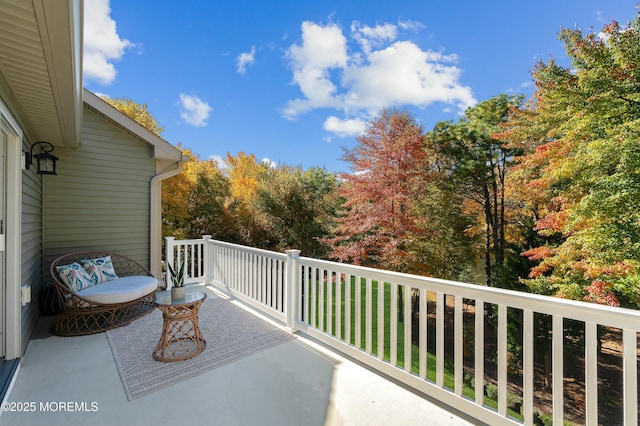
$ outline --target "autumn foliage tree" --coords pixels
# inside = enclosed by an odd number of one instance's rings
[[[370,122],[364,134],[357,138],[358,143],[355,148],[345,151],[343,159],[351,164],[352,172],[340,175],[343,180],[338,193],[345,199],[343,215],[337,219],[336,237],[329,241],[332,247],[330,255],[334,258],[359,264],[370,264],[398,271],[415,271],[420,268],[411,249],[412,239],[417,229],[416,218],[412,211],[412,201],[417,177],[423,171],[422,162],[425,156],[422,128],[408,112],[386,109]]]
[[[262,181],[268,175],[269,165],[256,159],[255,155],[239,152],[235,157],[227,153],[225,160],[225,172],[228,180],[230,193],[226,204],[228,209],[235,219],[235,232],[231,239],[235,242],[261,248],[269,247],[270,243],[269,235],[263,226],[264,222],[261,218],[261,214],[256,204],[256,197]]]
[[[517,177],[522,188],[521,198],[535,223],[535,229],[547,243],[529,248],[524,255],[537,262],[526,283],[537,292],[613,305],[640,306],[640,180],[640,35],[640,19],[625,27],[613,22],[605,26],[599,34],[592,32],[583,35],[579,29],[563,29],[559,37],[564,43],[572,67],[564,68],[554,60],[536,65],[533,75],[536,83],[535,97],[527,108],[517,111],[509,121],[504,137],[513,145],[525,149],[527,154],[518,159]]]
[[[198,238],[206,234],[211,235],[215,238],[226,239],[234,228],[234,221],[226,205],[230,195],[229,182],[213,159],[202,160],[188,148],[181,148],[183,156],[188,157],[182,172],[163,181],[162,191],[163,235],[169,235],[179,238]]]
[[[145,128],[160,137],[164,130],[152,114],[148,110],[148,104],[140,104],[125,97],[121,98],[111,98],[107,96],[101,96],[102,101],[103,100],[118,110],[134,120]]]

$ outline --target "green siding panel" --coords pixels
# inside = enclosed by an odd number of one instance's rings
[[[32,302],[21,308],[21,332],[22,352],[24,352],[35,327],[39,316],[39,299],[43,286],[42,261],[42,246],[41,242],[42,234],[42,176],[36,174],[33,169],[22,173],[21,226],[21,280],[20,285],[31,285]],[[26,141],[23,145],[23,151],[29,150]]]
[[[47,264],[60,255],[71,251],[104,250],[116,252],[134,259],[149,267],[150,215],[150,182],[155,173],[155,161],[151,159],[151,148],[147,145],[85,108],[80,147],[73,150],[56,150],[55,154],[60,158],[57,165],[58,176],[45,177],[45,214],[44,241]]]

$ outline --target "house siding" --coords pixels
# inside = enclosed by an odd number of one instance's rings
[[[31,303],[20,307],[20,337],[21,353],[25,350],[39,317],[39,306],[38,302],[42,291],[43,280],[41,267],[42,263],[42,177],[36,174],[33,169],[28,171],[22,171],[20,182],[12,181],[10,176],[5,185],[16,185],[20,193],[20,261],[19,282],[7,282],[5,286],[19,287],[23,285],[31,287]],[[28,152],[31,145],[24,117],[15,103],[12,92],[4,78],[0,74],[0,99],[8,109],[10,114],[22,131],[26,132],[21,143],[21,151]],[[6,325],[11,328],[11,323]],[[4,311],[4,305],[0,310]]]
[[[104,119],[85,106],[80,147],[72,150],[56,150],[55,154],[60,158],[57,164],[57,176],[47,176],[44,186],[44,239],[45,267],[58,256],[73,251],[102,250],[116,252],[131,258],[148,267],[150,262],[149,244],[150,238],[150,182],[155,173],[155,161],[151,159],[151,148],[147,145]]]
[[[31,286],[31,303],[21,307],[21,336],[22,352],[24,352],[39,317],[39,302],[42,292],[44,279],[41,267],[42,263],[42,246],[41,242],[42,234],[42,176],[37,174],[32,170],[22,172],[22,198],[21,203],[22,207],[21,222],[21,284]],[[23,143],[23,151],[28,151],[27,144]]]

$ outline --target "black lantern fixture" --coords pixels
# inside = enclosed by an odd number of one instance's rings
[[[60,158],[50,153],[54,150],[54,146],[48,142],[36,142],[31,147],[30,152],[25,153],[26,170],[29,170],[30,166],[35,162],[38,174],[57,175],[56,170],[56,161]],[[39,145],[41,146],[41,152],[34,154],[34,148]]]

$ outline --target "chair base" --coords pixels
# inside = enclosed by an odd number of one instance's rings
[[[86,310],[64,311],[57,314],[53,322],[50,330],[51,334],[59,336],[75,336],[99,333],[125,325],[149,313],[154,309],[155,292],[142,297],[127,303],[110,306],[102,305],[96,308],[87,308]]]

